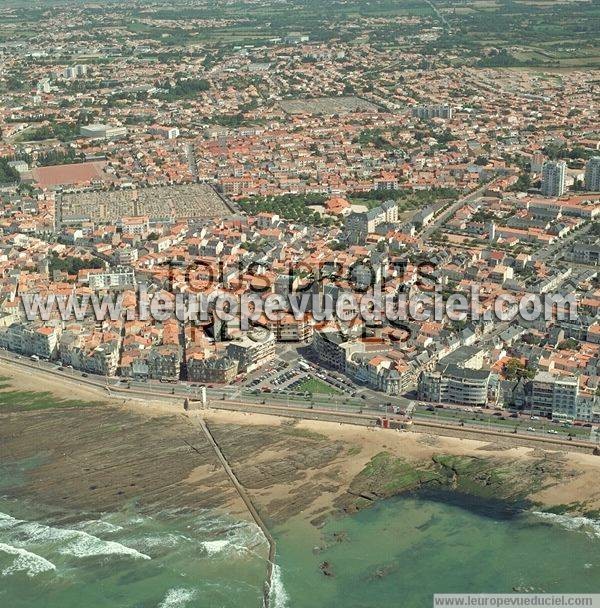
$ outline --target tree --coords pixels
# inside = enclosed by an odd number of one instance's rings
[[[511,189],[513,191],[520,192],[524,192],[531,188],[532,184],[531,177],[528,172],[522,172],[517,181]]]
[[[105,264],[100,260],[96,258],[88,259],[84,259],[72,256],[61,258],[54,254],[50,259],[49,268],[51,275],[54,270],[65,272],[70,275],[77,274],[80,270],[87,269],[92,269],[104,268]]]
[[[573,350],[577,348],[578,344],[579,344],[577,340],[572,338],[569,338],[559,343],[557,348],[560,350]]]
[[[504,372],[507,379],[512,380],[524,378],[530,379],[534,377],[536,373],[536,370],[528,367],[522,363],[519,359],[512,358],[504,365]]]
[[[17,182],[19,179],[19,173],[13,168],[8,165],[8,159],[2,158],[0,160],[0,184],[4,184]]]

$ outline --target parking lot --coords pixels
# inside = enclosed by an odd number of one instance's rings
[[[355,396],[358,389],[349,379],[342,375],[325,369],[310,362],[300,355],[296,360],[287,360],[279,359],[249,377],[245,383],[245,387],[254,391],[265,392],[283,392],[303,394],[321,393],[336,395]]]

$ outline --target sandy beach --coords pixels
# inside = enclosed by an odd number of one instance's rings
[[[244,506],[231,486],[216,457],[199,430],[196,416],[203,415],[241,483],[245,486],[262,515],[270,522],[280,522],[299,515],[315,523],[338,510],[337,506],[347,498],[350,487],[373,458],[382,453],[417,467],[429,466],[437,455],[464,457],[477,462],[493,462],[495,467],[535,472],[543,480],[528,497],[543,506],[571,505],[572,511],[600,509],[600,490],[597,486],[600,458],[590,454],[503,445],[501,441],[463,439],[429,434],[352,426],[329,422],[292,420],[268,415],[210,410],[184,412],[180,403],[148,402],[135,399],[109,399],[94,388],[23,370],[15,365],[1,364],[0,373],[11,385],[2,391],[46,391],[58,399],[78,399],[96,404],[92,407],[0,412],[0,434],[3,461],[15,461],[42,454],[42,461],[20,489],[13,489],[13,495],[84,509],[102,511],[116,509],[131,500],[149,508],[219,508],[246,518]]]

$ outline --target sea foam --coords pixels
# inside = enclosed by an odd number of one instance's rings
[[[215,540],[213,541],[205,541],[201,543],[204,549],[205,549],[209,556],[215,555],[225,551],[230,545],[230,540]]]
[[[600,520],[597,520],[580,516],[571,516],[546,512],[539,512],[537,511],[532,514],[540,518],[557,524],[566,529],[576,531],[583,531],[591,538],[600,538]]]
[[[173,588],[168,591],[158,608],[182,608],[187,605],[190,600],[194,598],[197,593],[193,590],[182,588]]]
[[[244,522],[229,528],[225,533],[225,538],[204,541],[200,544],[210,556],[216,555],[221,553],[243,555],[241,554],[254,553],[257,548],[266,544],[267,542],[260,528],[254,524]]]
[[[72,555],[78,557],[88,557],[106,555],[122,555],[131,557],[137,559],[151,559],[149,556],[134,549],[117,542],[111,541],[106,541],[84,532],[69,530],[65,532],[73,533],[71,541],[59,549],[59,553],[66,555]]]
[[[20,520],[18,520],[11,516],[0,512],[0,529],[9,528],[13,527],[15,524],[19,523]]]
[[[89,520],[76,525],[75,528],[86,532],[92,534],[114,533],[123,530],[123,526],[115,524],[102,520]]]
[[[14,558],[13,563],[2,571],[2,575],[9,575],[20,571],[25,572],[28,576],[32,577],[38,574],[57,569],[53,563],[38,555],[22,548],[10,546],[4,543],[0,543],[0,551],[16,557]]]
[[[185,543],[189,543],[193,540],[183,534],[167,533],[158,533],[156,534],[142,537],[129,542],[134,545],[143,549],[147,548],[154,549],[170,549],[178,547]]]
[[[274,608],[286,608],[288,604],[288,596],[283,584],[281,569],[278,565],[273,564],[270,584],[269,593],[269,604]]]
[[[72,555],[78,557],[109,555],[122,555],[138,559],[152,559],[147,555],[115,541],[108,541],[83,531],[49,526],[35,522],[30,522],[16,519],[4,514],[0,514],[0,527],[7,531],[11,539],[19,544],[30,543],[52,543],[58,545],[57,552],[64,555]]]

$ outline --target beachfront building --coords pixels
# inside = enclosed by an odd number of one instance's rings
[[[472,406],[485,406],[494,401],[493,392],[493,375],[490,370],[465,368],[454,364],[439,366],[437,370],[429,372],[423,372],[419,378],[418,395],[421,400],[437,403],[453,403]]]
[[[190,356],[187,361],[187,378],[189,382],[228,384],[234,381],[238,373],[238,362],[229,356],[206,358],[203,356]]]
[[[61,334],[61,329],[60,325],[53,325],[39,322],[41,323],[14,323],[1,329],[0,336],[0,347],[29,356],[35,356],[46,359],[51,359],[57,351],[59,339]]]
[[[164,344],[164,345],[153,347],[146,360],[148,368],[148,377],[152,379],[175,381],[179,379],[181,366],[181,350],[179,346],[174,344]]]
[[[575,376],[554,375],[548,372],[542,371],[537,374],[531,382],[528,405],[532,414],[547,417],[565,417],[569,419],[587,420],[591,414],[590,409],[591,404],[579,391],[579,378]]]
[[[333,327],[326,327],[314,333],[312,348],[319,360],[327,366],[344,372],[346,368],[346,351],[348,344],[348,337]]]
[[[259,368],[275,357],[275,337],[273,333],[268,331],[250,332],[239,340],[230,343],[227,347],[227,356],[238,362],[239,372],[249,373]]]

